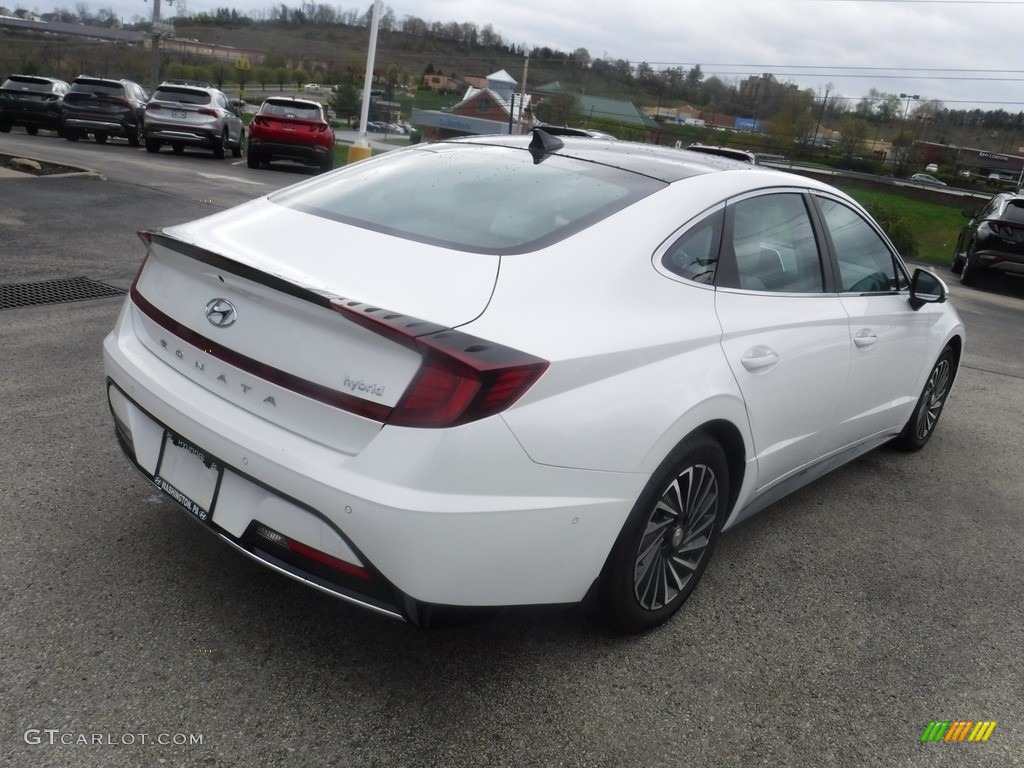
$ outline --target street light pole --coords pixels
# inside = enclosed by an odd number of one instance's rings
[[[905,129],[906,131],[906,122],[909,110],[909,105],[911,100],[919,100],[920,96],[916,94],[912,95],[903,93],[900,93],[900,99],[906,99],[905,111],[901,127],[901,132],[903,135],[904,140],[906,140]],[[905,148],[901,155],[901,163],[900,161],[901,170],[905,165],[909,153],[909,149]]]
[[[811,150],[809,154],[809,158],[813,157],[815,147],[818,141],[820,129],[830,90],[830,87],[826,87],[825,95],[820,109],[816,128]]]

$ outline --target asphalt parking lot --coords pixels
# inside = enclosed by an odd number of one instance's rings
[[[967,290],[944,272],[968,329],[968,351],[938,431],[924,451],[909,456],[883,448],[830,475],[726,534],[695,596],[667,627],[640,637],[613,636],[585,612],[571,609],[519,609],[482,624],[428,633],[344,605],[284,579],[228,551],[134,474],[115,443],[104,398],[100,346],[122,303],[115,297],[0,310],[0,436],[6,448],[0,456],[0,765],[7,766],[848,766],[1024,766],[1024,486],[1018,460],[1024,439],[1024,283],[991,281]],[[62,163],[83,157],[105,178],[0,179],[0,286],[77,276],[126,289],[144,253],[134,231],[192,219],[305,177],[300,173],[254,170],[202,156],[152,156],[117,145],[71,147],[54,139],[4,136],[0,152],[32,150]],[[996,721],[985,743],[921,743],[922,734],[932,721]]]

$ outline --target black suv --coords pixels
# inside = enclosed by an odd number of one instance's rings
[[[0,88],[0,133],[9,133],[13,126],[24,126],[30,135],[36,135],[40,128],[61,132],[62,101],[70,86],[65,82],[54,78],[15,74],[10,76]]]
[[[980,211],[964,210],[963,215],[972,220],[961,230],[950,270],[960,274],[962,284],[969,286],[975,285],[981,273],[1004,273],[1024,275],[1024,194],[1017,192],[1005,192],[995,195]]]
[[[63,123],[64,136],[70,141],[76,141],[91,132],[97,143],[105,143],[110,136],[120,136],[126,138],[131,146],[140,146],[143,121],[148,95],[139,84],[129,81],[80,76],[74,80],[64,100]]]

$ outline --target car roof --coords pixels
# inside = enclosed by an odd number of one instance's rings
[[[668,183],[691,177],[718,171],[755,171],[761,173],[769,173],[749,163],[720,156],[700,153],[656,145],[617,140],[568,136],[552,137],[541,129],[534,129],[533,135],[542,134],[560,145],[552,151],[558,155],[614,167],[648,176]],[[505,134],[492,136],[466,137],[444,140],[453,143],[465,143],[503,146],[520,149],[529,146],[534,139],[529,135],[509,136]]]
[[[60,83],[66,82],[57,78],[34,75],[10,74],[6,80],[10,80],[22,82],[47,83],[49,84]]]

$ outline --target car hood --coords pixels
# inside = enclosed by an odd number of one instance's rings
[[[473,321],[482,313],[490,299],[498,273],[500,256],[456,251],[365,229],[284,207],[261,198],[244,205],[185,224],[163,229],[165,234],[319,293],[350,299],[453,327]]]

